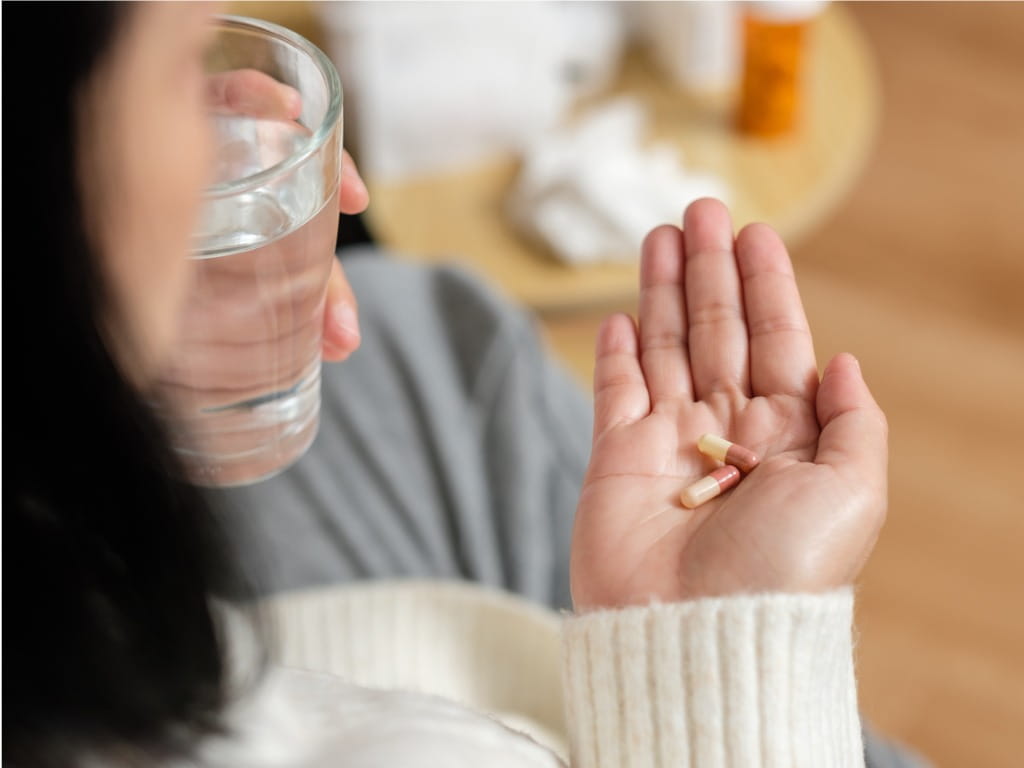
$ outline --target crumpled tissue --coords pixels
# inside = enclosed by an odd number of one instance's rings
[[[571,128],[548,134],[531,145],[524,154],[522,167],[507,201],[507,212],[514,224],[525,234],[544,243],[557,258],[571,264],[635,261],[643,238],[650,229],[662,223],[679,223],[685,205],[705,195],[727,200],[728,190],[724,180],[713,174],[687,171],[676,148],[665,144],[644,145],[646,122],[642,106],[634,99],[620,99],[593,110]]]

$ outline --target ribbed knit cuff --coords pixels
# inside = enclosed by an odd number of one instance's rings
[[[573,768],[700,768],[776,766],[783,768],[864,766],[852,655],[852,589],[819,595],[770,594],[702,599],[688,602],[596,612],[568,618],[563,629],[563,669]]]

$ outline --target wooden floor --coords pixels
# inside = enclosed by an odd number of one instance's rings
[[[884,4],[852,6],[876,53],[884,90],[885,112],[873,158],[851,194],[817,232],[792,250],[822,362],[841,349],[856,353],[892,424],[891,497],[889,521],[859,587],[858,664],[863,711],[881,730],[918,748],[940,766],[1024,766],[1024,41],[1024,4]],[[589,376],[596,317],[548,320],[552,343],[581,376]]]

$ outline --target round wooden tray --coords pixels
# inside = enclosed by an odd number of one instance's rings
[[[857,25],[844,9],[833,6],[819,19],[809,54],[807,111],[801,130],[781,141],[742,137],[733,129],[730,111],[694,102],[664,81],[645,57],[635,52],[626,55],[622,72],[608,93],[590,103],[628,94],[640,99],[649,110],[652,140],[675,142],[688,168],[712,171],[725,178],[733,193],[729,202],[738,226],[754,220],[772,223],[790,243],[822,221],[847,191],[866,159],[879,118],[880,96],[872,59]],[[497,157],[491,162],[466,170],[400,181],[367,180],[371,195],[369,221],[377,240],[412,260],[433,263],[441,261],[462,263],[501,285],[511,296],[544,313],[620,304],[636,295],[636,264],[614,264],[578,267],[561,264],[541,247],[521,237],[507,221],[503,211],[505,198],[519,167],[514,157]]]

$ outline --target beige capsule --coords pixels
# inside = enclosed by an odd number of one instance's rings
[[[681,495],[681,503],[689,509],[693,509],[715,498],[736,485],[742,477],[738,467],[728,465],[716,469],[684,489]]]

